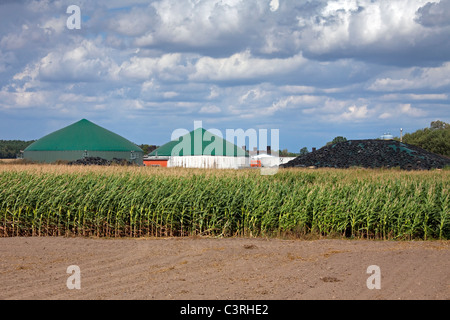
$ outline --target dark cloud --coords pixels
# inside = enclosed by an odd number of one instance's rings
[[[450,26],[450,0],[442,0],[437,3],[433,3],[429,2],[424,6],[418,9],[416,15],[416,21],[422,25],[428,27],[441,27]]]
[[[363,0],[278,1],[264,0],[210,0],[194,1],[160,0],[156,1],[132,0],[125,2],[118,0],[73,0],[46,1],[0,1],[0,138],[14,138],[10,130],[20,126],[21,114],[57,129],[61,125],[84,117],[109,122],[111,129],[127,132],[127,138],[140,143],[163,143],[169,138],[172,130],[180,126],[190,128],[194,120],[203,120],[206,126],[220,128],[282,128],[281,145],[295,151],[306,145],[319,147],[337,135],[360,138],[377,137],[392,126],[404,125],[426,127],[429,117],[450,122],[450,85],[448,81],[450,48],[448,22],[449,0],[433,3],[402,0],[383,1]],[[81,30],[67,30],[66,25],[66,7],[72,4],[80,5],[83,18]],[[39,128],[29,125],[17,138],[34,139],[45,133]],[[148,132],[148,122],[157,129],[158,135],[143,137],[142,132]],[[313,141],[296,142],[297,137],[305,136],[305,129]],[[317,127],[327,127],[322,133]]]
[[[303,16],[299,21],[302,26],[300,34],[302,47],[305,57],[316,60],[325,61],[331,61],[341,59],[354,59],[360,61],[401,67],[418,66],[433,66],[441,64],[446,61],[450,55],[450,46],[446,41],[442,42],[442,39],[450,36],[450,31],[446,29],[439,29],[431,26],[425,29],[415,22],[417,8],[402,1],[342,1],[343,6],[336,6],[336,2],[330,1],[326,7],[322,6],[320,10],[315,10],[312,16]],[[430,3],[420,9],[424,12],[423,19],[430,18],[425,12],[431,12],[439,15],[438,21],[450,23],[450,8],[447,9],[450,0],[446,0],[446,3],[434,4]]]

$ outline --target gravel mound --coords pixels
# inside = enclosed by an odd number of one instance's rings
[[[450,166],[450,158],[435,154],[415,146],[392,140],[349,140],[349,141],[333,144],[302,156],[300,156],[281,166],[286,168],[291,167],[308,167],[313,166],[318,167],[341,168],[357,167],[372,168],[390,168],[397,167],[408,170],[427,170],[435,168],[442,168],[446,166]]]

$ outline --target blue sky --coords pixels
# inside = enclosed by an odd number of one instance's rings
[[[400,127],[408,133],[426,127],[434,120],[450,121],[450,0],[433,1],[423,0],[321,0],[317,1],[243,0],[75,1],[0,1],[0,139],[36,139],[84,118],[115,132],[138,144],[163,144],[169,140],[173,131],[180,128],[194,130],[194,121],[202,121],[204,129],[216,128],[225,133],[225,129],[279,129],[280,147],[296,152],[303,147],[320,147],[337,136],[358,139],[376,138],[386,132],[399,136]],[[69,15],[65,12],[70,5],[79,5],[82,17],[81,29],[69,30],[66,25]]]

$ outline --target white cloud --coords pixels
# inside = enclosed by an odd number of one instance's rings
[[[399,106],[399,109],[401,113],[412,117],[421,117],[426,115],[426,112],[417,108],[412,107],[411,104],[403,104]]]
[[[66,25],[67,17],[61,16],[57,17],[53,17],[44,22],[42,26],[41,27],[45,32],[51,36],[59,35],[65,31],[67,30]]]
[[[389,112],[386,112],[382,113],[379,117],[379,119],[385,119],[392,118],[393,116],[393,114]]]
[[[297,17],[301,40],[297,46],[306,52],[305,56],[351,57],[364,60],[373,59],[384,61],[394,61],[401,63],[401,57],[405,55],[413,56],[411,50],[423,47],[423,52],[431,56],[433,55],[425,50],[429,48],[424,44],[436,35],[415,22],[416,11],[430,0],[401,0],[383,1],[361,0],[339,0],[337,1],[327,1],[326,5],[312,15],[308,12],[304,15],[300,13]],[[383,53],[391,52],[390,56]]]
[[[369,90],[376,91],[398,91],[424,88],[433,89],[445,87],[450,85],[450,79],[447,74],[450,74],[450,62],[447,62],[438,67],[420,68],[410,68],[406,70],[402,70],[399,72],[392,72],[389,76],[376,79],[368,88]]]
[[[424,110],[419,108],[414,107],[410,104],[396,104],[398,105],[387,106],[383,106],[379,108],[380,112],[381,112],[378,118],[384,120],[391,119],[395,119],[399,120],[402,119],[419,118],[427,116],[428,113]]]
[[[204,106],[200,109],[199,113],[204,114],[216,114],[221,112],[221,110],[218,106],[212,105],[207,105],[209,106]]]
[[[141,100],[137,99],[126,99],[122,101],[122,102],[124,106],[127,111],[131,111],[141,110],[145,109],[144,104]]]
[[[386,94],[379,97],[380,100],[392,101],[393,100],[432,100],[430,101],[437,100],[447,100],[449,96],[447,95],[449,94],[403,94],[396,93],[392,94]]]
[[[27,43],[26,38],[21,35],[18,35],[11,33],[6,35],[5,35],[1,38],[0,42],[0,46],[8,50],[15,50],[23,48]]]
[[[138,8],[133,8],[128,12],[124,13],[120,13],[117,17],[108,21],[108,28],[116,32],[121,35],[131,36],[133,37],[137,36],[141,36],[146,33],[146,31],[152,28],[154,23],[155,18],[151,11],[147,8],[143,10],[141,6]]]
[[[301,54],[285,59],[266,59],[253,57],[249,50],[243,52],[237,53],[227,58],[219,58],[203,57],[199,59],[195,65],[196,72],[188,78],[192,80],[216,80],[221,81],[228,80],[251,79],[256,79],[260,77],[267,77],[289,73],[306,63],[307,60],[303,58]]]
[[[150,80],[144,81],[141,86],[141,94],[151,93],[160,90],[160,87],[156,82],[154,78],[153,78]]]
[[[153,35],[151,34],[147,34],[134,39],[134,44],[139,47],[143,47],[150,46],[155,43],[155,40]]]
[[[210,92],[208,97],[206,98],[209,99],[215,99],[219,97],[220,95],[219,88],[216,86],[214,86],[210,88]]]
[[[244,102],[258,100],[262,98],[266,95],[266,94],[267,93],[259,88],[255,88],[257,89],[252,89],[248,91],[238,99],[240,103],[246,103]]]
[[[92,102],[100,103],[105,101],[105,96],[86,96],[81,94],[69,93],[64,93],[60,95],[59,94],[58,101],[63,102],[71,102],[69,103],[77,102],[94,103]]]
[[[273,12],[277,11],[279,7],[279,0],[271,0],[270,3],[270,10]]]
[[[173,91],[169,91],[167,92],[163,92],[163,97],[167,99],[173,98],[179,96],[179,93]]]
[[[211,0],[203,1],[190,1],[162,0],[151,4],[156,13],[156,19],[159,23],[156,29],[148,32],[138,39],[136,43],[142,45],[154,43],[155,39],[162,42],[179,43],[190,45],[195,47],[207,44],[212,40],[224,33],[231,33],[240,32],[240,28],[242,23],[241,9],[245,7],[247,1],[238,0],[236,1]]]
[[[348,107],[347,111],[342,114],[338,119],[342,120],[351,121],[359,120],[367,118],[369,115],[369,111],[367,107],[368,106],[362,106],[358,107],[354,105],[349,107]]]
[[[301,86],[295,85],[297,86],[289,85],[288,86],[284,86],[279,89],[281,89],[286,92],[288,93],[303,94],[309,94],[313,93],[317,91],[317,88],[316,88],[312,86]]]
[[[264,115],[275,115],[276,113],[291,109],[295,109],[299,111],[302,110],[307,110],[308,108],[315,107],[319,104],[323,104],[326,98],[320,96],[308,95],[297,95],[295,96],[289,96],[281,98],[274,102],[270,106],[266,108],[262,108],[259,112]]]
[[[142,57],[134,56],[121,64],[119,72],[121,76],[132,79],[143,80],[152,79],[152,77],[157,76],[162,79],[167,80],[181,80],[189,68],[189,66],[183,65],[182,56],[178,53],[173,53],[169,54],[165,54],[159,57],[151,58],[153,57]]]
[[[450,25],[450,0],[441,0],[438,2],[428,2],[422,7],[417,10],[416,16],[416,20],[423,25],[428,27],[439,26],[446,26]]]
[[[82,40],[80,44],[70,48],[58,48],[50,52],[37,62],[31,65],[27,65],[24,69],[13,77],[14,80],[22,80],[26,78],[37,79],[45,81],[85,81],[89,82],[112,77],[117,69],[117,65],[110,57],[107,49],[99,47],[92,41],[88,40]]]
[[[35,92],[28,92],[24,91],[20,92],[13,92],[2,89],[0,92],[0,105],[2,105],[4,109],[18,109],[34,107],[39,108],[44,108],[49,106],[49,99],[52,95],[48,92],[43,91]]]
[[[150,118],[159,123],[170,123],[174,126],[182,125],[199,115],[222,126],[254,127],[273,124],[286,129],[290,137],[298,137],[305,128],[327,127],[327,133],[321,132],[316,135],[331,135],[330,130],[349,130],[354,126],[372,128],[402,121],[424,127],[430,117],[449,122],[450,70],[450,46],[446,40],[450,34],[443,8],[450,2],[433,0],[397,0],[387,1],[353,0],[284,1],[270,0],[160,0],[156,1],[132,0],[127,2],[102,0],[94,3],[84,0],[79,0],[83,18],[82,29],[69,31],[65,28],[65,1],[19,1],[1,5],[0,56],[0,135],[16,114],[28,107],[29,118],[36,117],[44,122],[47,115],[64,113],[64,117],[105,117],[105,110],[110,111],[110,121],[122,124],[124,116],[134,119],[130,138],[138,142],[141,137],[135,124],[140,122],[145,129]]]
[[[317,122],[334,123],[355,123],[364,122],[371,118],[376,114],[376,110],[374,108],[370,108],[367,99],[356,99],[355,101],[349,100],[344,100],[327,97],[316,97],[316,101],[312,100],[309,107],[303,109],[302,113],[310,118],[314,118]]]
[[[33,0],[28,3],[28,9],[30,9],[30,10],[38,13],[39,12],[44,12],[48,11],[51,6],[50,0],[44,0],[40,1],[36,0]]]
[[[401,91],[407,89],[412,89],[420,87],[418,83],[411,79],[401,79],[381,78],[383,79],[378,79],[374,81],[374,83],[370,85],[368,89],[374,91]]]

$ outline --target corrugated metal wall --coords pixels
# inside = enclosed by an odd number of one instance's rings
[[[84,158],[84,151],[24,151],[24,158],[32,161],[48,163],[53,163],[59,160],[68,161],[75,161]],[[113,158],[130,160],[131,156],[131,152],[109,151],[87,151],[87,157],[99,157],[108,160],[112,160]],[[134,152],[135,162],[139,165],[143,165],[143,152]]]
[[[174,156],[169,159],[167,167],[201,168],[230,169],[237,169],[243,167],[250,167],[250,157],[237,157],[215,156]],[[295,157],[265,157],[260,159],[263,167],[268,167],[277,166],[286,163]]]
[[[241,167],[249,167],[250,159],[247,157],[237,157],[215,156],[174,156],[169,159],[168,163],[168,167],[200,168],[204,168],[206,169],[210,168],[221,169],[237,169]]]
[[[257,159],[260,160],[263,167],[269,167],[278,166],[282,164],[284,164],[296,158],[294,157],[262,157]]]

